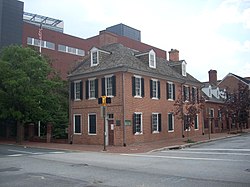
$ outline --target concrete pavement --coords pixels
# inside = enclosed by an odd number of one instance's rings
[[[188,143],[186,142],[187,138],[168,139],[154,142],[140,143],[129,145],[125,147],[123,146],[106,146],[107,153],[142,153],[151,152],[159,150],[170,149],[177,149],[187,147],[201,143],[218,140],[218,139],[231,138],[229,137],[239,136],[243,133],[249,133],[250,129],[244,129],[242,133],[231,134],[225,133],[215,133],[210,135],[210,140],[208,134],[198,136],[194,137],[190,137],[193,142],[194,140],[194,143]],[[19,146],[29,147],[33,147],[53,149],[67,150],[76,151],[83,151],[100,152],[104,152],[103,150],[103,146],[101,145],[93,145],[71,144],[53,143],[49,143],[33,142],[25,141]],[[18,145],[13,141],[0,140],[0,144],[13,144]]]

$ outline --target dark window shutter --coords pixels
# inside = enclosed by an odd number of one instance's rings
[[[95,79],[95,98],[98,98],[98,79]]]
[[[188,99],[187,97],[188,101],[191,101],[191,91],[189,86],[188,88]]]
[[[167,83],[166,86],[166,98],[169,99],[170,98],[169,93],[169,83]]]
[[[153,96],[153,92],[152,87],[153,82],[154,81],[150,80],[150,98],[154,97]]]
[[[86,95],[86,99],[89,99],[89,80],[86,80],[85,84],[85,88],[86,90],[85,89]]]
[[[161,114],[158,114],[158,129],[160,133],[161,131]]]
[[[154,129],[153,131],[153,113],[151,116],[151,131],[153,134]]]
[[[141,96],[144,97],[145,96],[144,87],[144,78],[141,78]]]
[[[173,100],[175,100],[175,84],[173,84]]]
[[[132,96],[135,96],[135,77],[132,77]]]
[[[168,130],[172,130],[171,116],[170,112],[168,115]]]
[[[105,93],[105,78],[102,78],[102,96],[103,96],[107,95]]]
[[[81,80],[80,85],[80,98],[82,101],[83,97],[83,82]]]
[[[187,100],[186,95],[187,97],[186,92],[186,88],[187,87],[183,86],[183,98],[185,102]]]
[[[160,99],[161,96],[160,91],[160,81],[157,81],[158,87],[158,98]]]
[[[71,82],[71,94],[70,92],[71,96],[71,100],[74,100],[74,82]]]
[[[136,132],[136,114],[133,114],[133,134],[137,133]]]
[[[113,76],[112,79],[112,95],[115,96],[116,96],[116,76]]]
[[[196,93],[197,91],[196,95],[197,93],[197,103],[201,102],[200,101],[199,96],[199,89],[197,87]]]

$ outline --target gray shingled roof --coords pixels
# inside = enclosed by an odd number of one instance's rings
[[[143,75],[143,73],[147,73],[154,74],[156,78],[158,76],[162,76],[166,77],[166,79],[170,77],[173,79],[178,79],[183,82],[184,81],[190,81],[198,84],[202,84],[202,83],[189,74],[185,77],[178,73],[170,66],[168,61],[166,59],[160,58],[156,58],[156,68],[150,68],[148,64],[148,62],[144,62],[134,55],[134,51],[132,49],[125,47],[121,44],[115,43],[117,44],[110,44],[99,49],[110,52],[112,54],[106,54],[102,59],[97,66],[90,67],[91,62],[90,55],[90,53],[81,63],[73,70],[69,76],[69,77],[73,77],[77,75],[82,75],[96,72],[103,71],[114,68],[118,68],[122,67],[126,68],[141,71]]]

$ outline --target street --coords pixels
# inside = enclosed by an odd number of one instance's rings
[[[7,145],[0,145],[0,186],[8,187],[19,186],[90,186],[134,186],[138,187],[161,186],[224,186],[250,186],[250,134],[245,134],[240,136],[234,137],[193,146],[189,148],[174,150],[164,150],[155,152],[139,154],[117,154],[94,152],[79,152],[56,150],[33,148],[26,148],[21,146]]]

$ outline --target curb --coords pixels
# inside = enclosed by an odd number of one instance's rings
[[[198,141],[194,143],[190,143],[178,145],[164,147],[162,148],[152,150],[147,152],[147,153],[158,152],[156,151],[170,150],[183,149],[187,147],[191,147],[197,145],[210,142],[224,139],[231,138],[243,135],[241,134],[236,134],[234,135],[230,135],[223,137],[215,138],[206,140]]]

